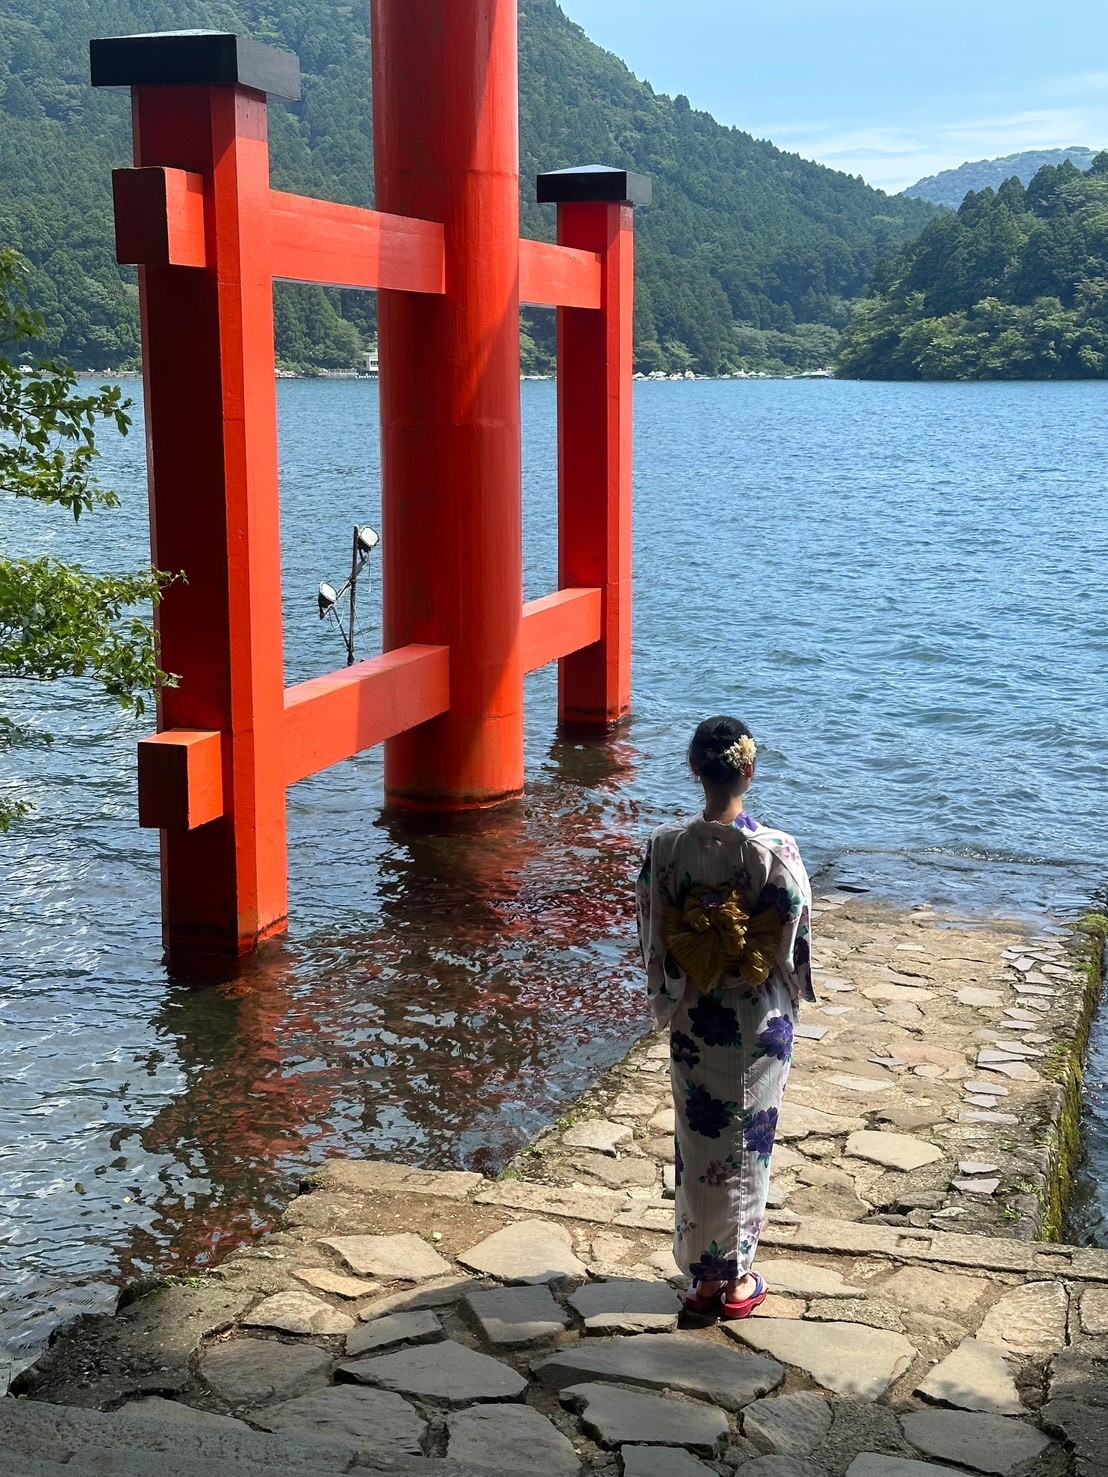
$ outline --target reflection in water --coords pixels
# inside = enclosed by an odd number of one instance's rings
[[[159,1033],[171,1039],[186,1082],[139,1134],[144,1152],[162,1160],[156,1217],[132,1232],[123,1272],[172,1271],[211,1261],[227,1243],[257,1234],[286,1200],[304,1162],[360,1144],[377,1156],[496,1173],[524,1141],[620,1054],[644,1024],[631,945],[629,881],[637,863],[638,816],[617,792],[636,768],[634,748],[624,733],[605,741],[557,740],[540,782],[516,805],[445,820],[394,814],[377,822],[386,834],[373,913],[357,932],[319,935],[269,948],[234,983],[197,990],[171,988],[155,1020]]]
[[[0,845],[0,1344],[29,1351],[62,1316],[107,1299],[118,1276],[200,1262],[266,1222],[306,1163],[340,1151],[493,1169],[612,1062],[643,1027],[628,897],[639,844],[649,828],[697,803],[680,754],[704,707],[739,710],[763,742],[754,813],[797,831],[804,855],[835,876],[893,898],[1038,916],[1081,911],[1104,874],[1103,752],[1108,739],[1099,682],[1108,635],[1101,584],[1108,528],[1106,462],[1096,435],[1058,440],[1059,425],[1099,425],[1099,384],[943,385],[768,381],[639,385],[636,390],[635,719],[629,730],[604,743],[551,739],[557,672],[547,668],[527,678],[528,797],[516,810],[438,830],[376,817],[383,789],[379,750],[296,785],[289,794],[291,933],[232,985],[193,991],[167,982],[160,962],[156,838],[135,828],[134,725],[76,682],[34,695],[12,714],[52,728],[57,744],[20,753],[15,773],[36,814]],[[341,655],[316,614],[316,584],[346,549],[349,526],[379,519],[377,389],[373,382],[280,382],[286,680],[295,682],[334,668]],[[524,383],[525,599],[557,586],[556,391],[552,384]],[[98,521],[84,556],[98,570],[134,567],[148,549],[143,435],[105,444],[104,479],[123,494],[122,508]],[[73,534],[64,514],[0,500],[0,541],[12,555],[66,548]],[[1085,1235],[1108,1236],[1108,1177],[1093,1166]],[[1093,1090],[1089,1119],[1095,1166],[1108,1163],[1108,1112]],[[367,655],[380,645],[380,592],[359,601]],[[1093,1063],[1108,1062],[1103,1026]]]

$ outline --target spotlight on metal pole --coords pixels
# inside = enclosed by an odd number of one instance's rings
[[[318,588],[318,607],[320,620],[332,615],[347,648],[347,666],[353,665],[355,658],[356,606],[358,580],[368,565],[372,551],[380,544],[379,534],[367,524],[354,526],[350,575],[337,590],[330,583],[322,582]],[[347,623],[345,629],[338,607],[344,596],[348,598],[349,605]]]

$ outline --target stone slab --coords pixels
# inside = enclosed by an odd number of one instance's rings
[[[921,1461],[876,1453],[863,1453],[856,1457],[847,1470],[846,1477],[965,1477],[964,1471]]]
[[[909,1367],[917,1351],[903,1334],[844,1322],[809,1323],[784,1320],[757,1320],[723,1324],[724,1332],[762,1353],[805,1372],[824,1388],[855,1399],[878,1400],[898,1376]]]
[[[675,1334],[660,1338],[649,1333],[608,1339],[589,1339],[532,1363],[531,1370],[545,1388],[558,1391],[569,1385],[603,1380],[694,1395],[728,1410],[737,1410],[777,1387],[785,1376],[781,1364],[771,1359],[743,1357],[740,1353],[689,1335]]]
[[[1014,1058],[990,1060],[983,1059],[989,1057],[1002,1058],[1002,1053],[983,1053],[978,1056],[977,1067],[984,1071],[998,1073],[1012,1080],[1031,1083],[1041,1081],[1040,1074],[1025,1062]]]
[[[1088,1288],[1082,1293],[1080,1301],[1080,1320],[1082,1331],[1090,1335],[1108,1335],[1108,1288]]]
[[[573,1171],[597,1179],[610,1188],[647,1187],[653,1188],[657,1182],[657,1165],[653,1160],[644,1156],[625,1155],[618,1158],[593,1152],[582,1152],[575,1155],[569,1162]]]
[[[848,1134],[865,1129],[864,1119],[830,1113],[791,1101],[786,1097],[780,1115],[777,1132],[777,1140],[788,1141],[807,1138],[810,1134],[833,1136]]]
[[[808,1039],[816,1041],[820,1041],[827,1035],[830,1028],[823,1026],[818,1026],[806,1024],[799,1024],[794,1027],[794,1038]]]
[[[615,1117],[625,1117],[646,1118],[657,1110],[657,1102],[654,1097],[644,1093],[623,1092],[618,1094],[609,1107],[609,1112]]]
[[[878,1002],[922,1004],[932,1001],[935,997],[935,991],[920,987],[891,983],[874,985],[861,991],[867,999]]]
[[[345,1343],[345,1352],[348,1359],[372,1353],[382,1353],[399,1347],[440,1341],[445,1335],[439,1317],[429,1310],[418,1311],[395,1313],[364,1324],[348,1334]]]
[[[827,1470],[822,1464],[803,1458],[782,1454],[759,1457],[745,1463],[738,1470],[745,1477],[828,1477]]]
[[[581,1463],[570,1440],[537,1410],[522,1404],[476,1406],[447,1417],[449,1457],[474,1464],[490,1474],[540,1473],[544,1477],[579,1477]]]
[[[729,1434],[729,1424],[723,1412],[704,1402],[666,1397],[600,1383],[584,1382],[563,1387],[559,1396],[564,1405],[580,1412],[585,1433],[604,1447],[612,1448],[630,1443],[686,1448],[711,1456],[721,1450]]]
[[[891,1090],[895,1084],[893,1080],[866,1077],[847,1073],[833,1073],[825,1075],[824,1081],[848,1091],[863,1095],[872,1095]]]
[[[198,1424],[247,1431],[251,1429],[247,1423],[239,1419],[196,1408],[179,1401],[157,1396],[148,1396],[129,1402],[119,1410],[118,1415],[143,1419],[150,1418],[190,1425]]]
[[[676,1291],[667,1284],[641,1280],[613,1279],[586,1284],[569,1298],[570,1305],[584,1321],[585,1332],[592,1334],[614,1334],[673,1331],[676,1325],[682,1302]]]
[[[804,1457],[809,1455],[825,1438],[831,1425],[832,1415],[830,1407],[824,1399],[810,1392],[799,1393],[755,1401],[743,1411],[742,1433],[765,1452]]]
[[[478,1327],[485,1342],[494,1348],[550,1347],[570,1324],[570,1318],[554,1299],[547,1284],[535,1284],[469,1292],[463,1304],[470,1320]]]
[[[398,1312],[408,1312],[428,1309],[448,1307],[458,1302],[475,1284],[478,1279],[455,1272],[448,1276],[430,1280],[423,1285],[373,1299],[357,1308],[359,1319],[369,1321]]]
[[[851,1323],[901,1333],[905,1331],[903,1323],[897,1310],[888,1303],[867,1296],[855,1299],[817,1299],[810,1302],[806,1317],[813,1321]]]
[[[865,1289],[847,1284],[841,1272],[799,1260],[760,1258],[756,1262],[757,1269],[769,1285],[772,1291],[800,1298],[853,1298],[865,1295]]]
[[[366,1160],[332,1159],[324,1163],[313,1175],[314,1183],[326,1189],[363,1195],[405,1195],[417,1194],[452,1200],[465,1200],[486,1182],[480,1173],[460,1171],[430,1171],[390,1162]]]
[[[348,1236],[322,1238],[320,1243],[335,1252],[355,1274],[415,1282],[441,1276],[451,1271],[451,1265],[419,1236],[413,1233],[401,1233],[396,1235]]]
[[[1040,1420],[1047,1430],[1063,1437],[1072,1446],[1077,1459],[1076,1471],[1079,1477],[1108,1470],[1108,1462],[1104,1459],[1108,1450],[1108,1409],[1082,1399],[1052,1398],[1039,1411]]]
[[[849,1135],[845,1151],[847,1156],[861,1158],[896,1170],[911,1171],[943,1158],[942,1150],[933,1144],[909,1135],[864,1130]]]
[[[357,1278],[332,1271],[327,1268],[315,1267],[293,1268],[293,1276],[315,1289],[348,1299],[357,1299],[371,1296],[381,1291],[381,1284],[374,1280]]]
[[[935,1403],[953,1406],[962,1410],[983,1412],[998,1415],[1020,1415],[1024,1412],[1011,1369],[1001,1348],[983,1340],[967,1338],[943,1360],[932,1368],[917,1387],[917,1393]]]
[[[490,1189],[476,1197],[476,1203],[524,1211],[539,1216],[553,1215],[600,1224],[610,1224],[627,1205],[627,1195],[621,1192],[603,1189],[573,1189],[506,1180],[496,1182]]]
[[[38,1401],[93,1408],[118,1403],[129,1395],[168,1394],[186,1389],[191,1377],[190,1359],[203,1339],[231,1327],[252,1302],[250,1293],[209,1286],[198,1288],[177,1285],[139,1299],[115,1315],[82,1315],[53,1333],[49,1347],[33,1366],[22,1372],[12,1384],[11,1394],[28,1394]],[[95,1370],[89,1370],[88,1345],[96,1346]]]
[[[1049,1438],[1024,1421],[985,1413],[922,1411],[901,1416],[901,1424],[909,1442],[927,1456],[957,1462],[977,1472],[1007,1477],[1033,1463],[1050,1444]]]
[[[648,1121],[647,1128],[653,1134],[672,1137],[675,1132],[675,1110],[671,1107],[662,1107]]]
[[[1005,1294],[988,1312],[978,1331],[978,1338],[1018,1354],[1043,1356],[1053,1354],[1065,1345],[1068,1310],[1068,1296],[1063,1285],[1056,1281],[1039,1281],[1015,1288]]]
[[[263,1430],[288,1433],[303,1439],[319,1437],[370,1444],[382,1454],[396,1457],[421,1455],[427,1426],[414,1407],[397,1395],[381,1390],[345,1385],[318,1390],[251,1414],[251,1421]]]
[[[990,1197],[996,1192],[1000,1184],[1000,1180],[996,1178],[957,1178],[952,1181],[952,1188],[960,1193],[973,1194]]]
[[[510,1284],[537,1284],[565,1281],[583,1282],[588,1270],[574,1253],[571,1234],[566,1227],[548,1221],[526,1220],[507,1226],[459,1254],[458,1260],[465,1266]]]
[[[564,1146],[571,1149],[588,1150],[613,1156],[617,1153],[619,1146],[630,1142],[633,1138],[633,1130],[629,1125],[613,1123],[604,1119],[590,1119],[574,1124],[561,1135],[561,1141]]]
[[[239,1338],[210,1346],[201,1353],[199,1368],[205,1383],[233,1409],[244,1409],[301,1393],[313,1383],[325,1381],[332,1360],[326,1351],[311,1345],[293,1345],[257,1338]]]
[[[245,1327],[270,1328],[294,1334],[336,1335],[349,1332],[356,1326],[355,1319],[305,1290],[290,1290],[265,1298],[240,1320]]]
[[[185,1443],[178,1422],[135,1418],[29,1400],[0,1400],[0,1471],[7,1477],[152,1477],[275,1477],[337,1477],[341,1472],[388,1473],[401,1477],[482,1477],[481,1470],[449,1459],[410,1457],[393,1460],[378,1457],[370,1445],[316,1438],[302,1441],[289,1434],[193,1426]]]
[[[527,1387],[527,1381],[508,1365],[451,1340],[405,1349],[389,1355],[341,1363],[334,1372],[336,1380],[364,1384],[451,1408],[482,1402],[523,1400]]]
[[[714,1470],[685,1450],[659,1446],[631,1445],[624,1444],[621,1449],[623,1468],[623,1477],[714,1477]]]
[[[956,998],[960,1004],[980,1008],[1001,1006],[1005,997],[1002,991],[993,989],[969,986],[956,992]]]
[[[944,1270],[940,1272],[926,1267],[904,1267],[880,1285],[878,1290],[881,1297],[899,1309],[916,1311],[948,1318],[956,1318],[974,1306],[993,1286],[987,1279],[970,1277]]]

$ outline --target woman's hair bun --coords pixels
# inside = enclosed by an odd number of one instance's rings
[[[756,756],[757,746],[749,728],[738,719],[726,715],[704,720],[698,727],[689,746],[688,759],[691,767],[703,778],[716,785],[734,785],[747,773]]]

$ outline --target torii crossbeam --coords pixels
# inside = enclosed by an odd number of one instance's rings
[[[630,708],[633,205],[650,201],[649,181],[624,171],[590,167],[539,176],[538,199],[558,204],[558,246],[519,239],[517,0],[372,0],[376,211],[277,192],[269,184],[267,97],[299,98],[297,58],[232,34],[180,32],[92,41],[92,84],[132,88],[135,167],[113,173],[118,260],[139,265],[153,558],[159,569],[182,572],[157,613],[163,666],[181,679],[160,696],[158,736],[139,743],[139,823],[161,829],[164,934],[170,970],[194,976],[225,970],[287,925],[287,786],[383,741],[388,805],[440,813],[499,804],[523,790],[523,675],[558,659],[560,720],[600,728],[623,720]],[[379,291],[384,656],[287,688],[284,680],[273,296],[275,279]],[[523,603],[519,303],[558,308],[559,590]]]

